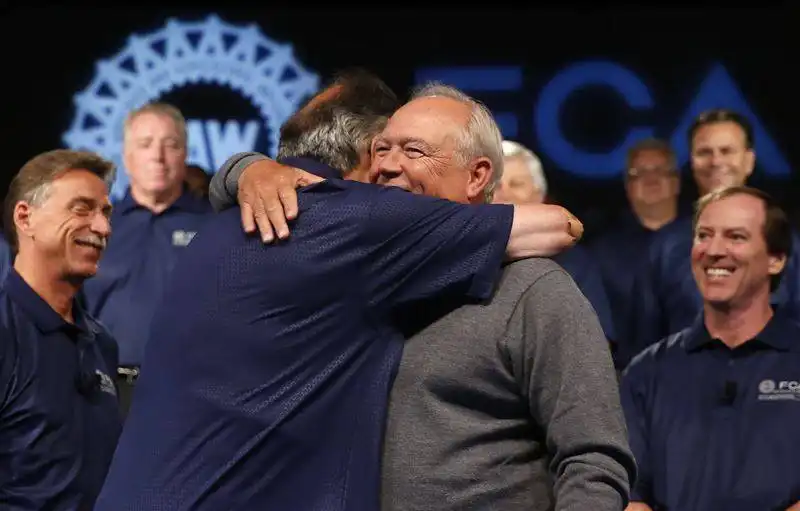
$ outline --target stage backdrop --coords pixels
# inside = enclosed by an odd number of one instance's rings
[[[371,68],[403,95],[416,84],[432,79],[452,84],[484,101],[496,115],[506,137],[527,144],[542,158],[556,199],[594,219],[615,211],[623,204],[621,182],[626,148],[643,136],[669,137],[685,165],[687,157],[686,128],[696,114],[710,107],[730,107],[745,113],[755,125],[758,166],[753,182],[787,199],[795,193],[793,168],[800,160],[796,136],[795,81],[790,79],[791,15],[788,10],[636,10],[608,9],[540,10],[464,9],[458,10],[229,8],[206,10],[81,8],[13,9],[0,20],[5,58],[3,184],[32,155],[56,147],[91,148],[120,163],[122,122],[127,111],[154,99],[167,100],[181,108],[189,121],[190,160],[213,172],[233,151],[256,150],[274,154],[280,124],[337,69],[355,65]],[[113,191],[116,198],[123,193],[128,181],[122,167]],[[693,196],[691,180],[685,179],[686,197]]]

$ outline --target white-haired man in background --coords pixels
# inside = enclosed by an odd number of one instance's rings
[[[548,185],[540,159],[530,150],[521,144],[505,139],[502,143],[504,159],[504,168],[503,175],[495,191],[494,202],[509,204],[543,203],[547,197]]]
[[[494,202],[506,204],[530,204],[543,203],[547,198],[548,189],[547,180],[540,159],[528,148],[517,142],[506,140],[502,142],[504,160],[504,168],[502,176],[494,193]],[[610,305],[599,265],[594,261],[589,251],[579,244],[568,251],[553,257],[571,276],[595,309],[607,339],[613,344],[616,340],[615,330]]]

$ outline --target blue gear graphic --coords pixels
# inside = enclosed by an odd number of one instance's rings
[[[273,153],[277,150],[280,126],[299,106],[304,99],[318,90],[320,77],[306,69],[294,58],[292,45],[276,43],[265,36],[256,24],[237,26],[223,22],[217,15],[210,15],[201,22],[183,22],[169,18],[165,27],[149,34],[130,36],[125,48],[109,59],[98,62],[95,74],[90,84],[73,98],[76,110],[69,130],[63,135],[63,141],[69,148],[94,151],[113,161],[118,169],[111,192],[112,197],[120,198],[128,188],[128,176],[122,169],[122,144],[124,119],[129,112],[177,88],[192,84],[214,84],[230,88],[249,100],[257,108],[269,134],[268,151]]]

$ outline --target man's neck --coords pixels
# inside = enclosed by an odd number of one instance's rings
[[[73,300],[81,285],[54,273],[53,265],[46,262],[17,256],[13,267],[26,283],[54,310],[67,322],[74,323],[73,308]]]
[[[704,317],[705,325],[712,338],[719,339],[727,346],[732,349],[745,343],[754,338],[762,331],[773,315],[773,310],[769,302],[769,291],[764,295],[755,297],[747,304],[741,307],[715,307],[709,304],[704,305]]]
[[[132,197],[137,204],[148,209],[153,213],[158,214],[164,211],[177,201],[183,192],[183,188],[179,187],[162,192],[157,194],[144,192],[131,186],[130,191]]]
[[[677,216],[677,203],[674,201],[664,201],[663,203],[651,205],[639,205],[633,204],[632,208],[640,223],[646,228],[653,231],[657,230],[674,220]]]

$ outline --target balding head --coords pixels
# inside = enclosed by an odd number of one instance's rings
[[[502,153],[500,132],[490,113],[484,106],[456,89],[434,84],[418,90],[410,101],[391,117],[384,131],[376,140],[370,177],[373,182],[397,186],[419,193],[437,196],[460,202],[485,202],[502,171]]]

